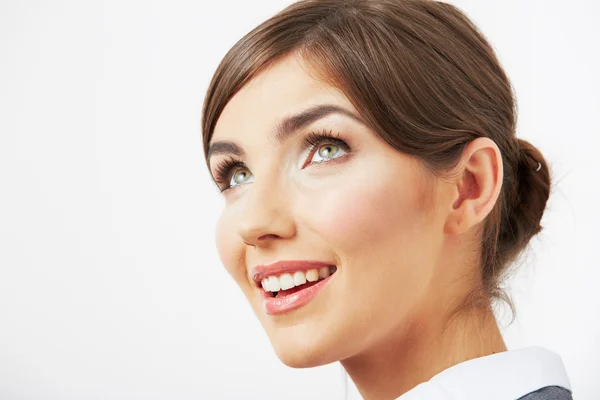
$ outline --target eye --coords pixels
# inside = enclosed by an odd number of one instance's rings
[[[319,147],[318,151],[316,152],[311,160],[310,164],[316,163],[320,163],[326,161],[330,159],[337,158],[335,156],[341,153],[341,155],[345,154],[341,147],[335,144],[326,144]],[[321,159],[315,159],[316,156],[323,158]]]
[[[229,184],[229,188],[231,188],[241,184],[247,183],[246,179],[250,179],[247,177],[251,176],[251,175],[248,170],[244,168],[236,169],[232,176],[231,180]]]
[[[323,131],[319,133],[313,132],[306,136],[304,147],[308,149],[310,154],[315,148],[317,150],[309,161],[307,165],[322,163],[345,155],[350,152],[350,148],[348,144],[337,136],[331,134],[331,131]]]
[[[249,170],[243,162],[232,157],[229,158],[220,163],[215,169],[214,180],[222,193],[230,188],[234,188],[240,185],[251,182],[252,175]]]

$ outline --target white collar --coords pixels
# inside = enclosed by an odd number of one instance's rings
[[[498,400],[517,399],[543,387],[556,385],[571,390],[571,385],[562,361],[559,355],[543,347],[533,346],[494,354],[469,360],[455,365],[439,373],[426,382],[420,384],[401,396],[396,400],[414,400],[419,399],[436,400],[457,399],[466,400],[475,399]]]

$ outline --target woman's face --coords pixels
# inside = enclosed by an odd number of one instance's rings
[[[396,335],[410,324],[431,288],[430,283],[441,253],[444,220],[434,201],[438,182],[411,157],[396,151],[360,121],[360,114],[343,93],[308,74],[309,67],[291,55],[258,75],[229,101],[217,122],[211,144],[210,169],[215,179],[219,170],[224,173],[219,184],[226,203],[217,226],[217,248],[224,266],[243,291],[267,333],[278,356],[285,364],[295,367],[317,366],[354,356],[386,339],[387,335]],[[336,271],[323,281],[312,282],[314,270],[327,265],[323,272]],[[284,263],[284,269],[274,269],[270,264],[288,261],[318,261],[323,264]],[[284,119],[317,107],[326,107],[285,123]],[[297,289],[282,291],[274,298],[270,290],[297,284]],[[239,163],[226,172],[220,166],[231,160]],[[333,139],[318,139],[323,132],[332,135]],[[274,274],[275,278],[268,278],[263,289],[260,279]],[[334,109],[354,114],[356,119]]]

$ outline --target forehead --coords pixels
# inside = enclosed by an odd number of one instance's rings
[[[260,73],[249,82],[228,102],[217,121],[213,135],[212,140],[226,140],[243,137],[250,133],[259,133],[264,134],[284,116],[303,110],[311,105],[325,103],[340,105],[354,111],[352,104],[342,92],[319,79],[311,71],[311,67],[297,56],[291,55],[281,60]]]

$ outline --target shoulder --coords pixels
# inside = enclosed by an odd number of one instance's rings
[[[517,400],[573,400],[571,392],[567,389],[559,386],[547,386],[540,389],[525,395]]]

